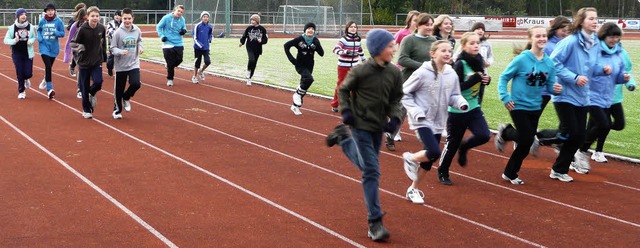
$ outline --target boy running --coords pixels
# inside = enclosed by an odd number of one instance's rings
[[[140,79],[140,69],[139,54],[143,53],[141,30],[133,24],[134,17],[131,9],[127,8],[122,10],[122,25],[114,33],[110,48],[114,57],[114,64],[116,72],[115,87],[115,91],[114,95],[115,99],[114,108],[112,115],[114,119],[122,119],[122,107],[127,112],[131,111],[131,106],[130,99],[141,86]],[[130,87],[125,92],[127,78],[129,78]]]
[[[211,62],[210,57],[210,44],[213,38],[213,28],[209,23],[209,19],[210,15],[207,11],[203,11],[200,16],[201,22],[195,25],[193,31],[195,64],[194,69],[194,75],[192,78],[192,82],[197,85],[198,81],[198,75],[200,78],[204,82],[205,78],[204,72]],[[200,68],[203,56],[204,58],[204,66]]]

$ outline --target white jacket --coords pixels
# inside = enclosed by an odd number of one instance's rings
[[[466,100],[461,95],[458,77],[456,73],[450,65],[446,64],[443,73],[437,74],[430,61],[427,61],[408,78],[403,85],[403,94],[402,103],[407,110],[410,129],[415,130],[422,127],[427,127],[431,129],[434,134],[440,134],[445,129],[448,116],[447,106],[459,109],[468,104]]]

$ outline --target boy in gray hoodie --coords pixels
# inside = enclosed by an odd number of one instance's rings
[[[115,96],[114,110],[112,115],[114,119],[121,119],[123,106],[128,113],[131,109],[130,99],[141,86],[140,79],[140,67],[139,54],[143,53],[141,33],[140,29],[133,24],[134,17],[131,9],[126,8],[122,10],[122,25],[114,32],[110,47],[114,58],[114,64],[116,73],[114,98]],[[129,77],[129,88],[125,91],[127,79]]]

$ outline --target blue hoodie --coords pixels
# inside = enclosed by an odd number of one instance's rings
[[[615,87],[613,101],[612,99],[612,104],[615,104],[620,103],[624,100],[623,93],[623,88],[621,84],[617,84]],[[630,72],[632,71],[632,63],[630,59],[628,54],[624,48],[623,47],[621,51],[625,67],[625,72],[629,73]],[[631,86],[633,86],[635,90],[636,84],[634,79],[633,76],[632,76],[629,82],[628,81],[625,85],[628,90],[631,90]]]
[[[601,50],[600,56],[598,58],[598,66],[603,67],[607,65],[611,67],[611,74],[607,75],[602,71],[598,71],[594,72],[594,77],[590,79],[590,89],[589,94],[590,102],[590,106],[594,106],[602,108],[609,108],[612,103],[612,101],[614,94],[614,89],[617,84],[622,84],[626,83],[624,80],[625,68],[623,58],[621,53],[622,49],[620,43],[616,44],[613,48],[609,48],[605,41],[599,41],[597,46],[600,46]]]
[[[498,85],[498,91],[500,99],[505,105],[512,100],[515,105],[515,110],[537,111],[541,109],[542,99],[541,92],[545,87],[548,92],[553,92],[553,86],[556,82],[556,71],[553,61],[545,54],[541,60],[538,60],[530,50],[525,50],[520,55],[516,56],[503,72],[500,77]],[[510,80],[512,81],[511,90],[508,91],[507,87]],[[535,82],[529,81],[530,75],[535,78]],[[536,79],[535,75],[539,75]]]
[[[56,16],[52,21],[47,21],[44,17],[39,20],[37,31],[38,46],[39,52],[43,55],[51,57],[56,57],[59,53],[60,47],[58,39],[64,37],[66,33],[64,23],[60,18]]]
[[[591,79],[595,71],[602,71],[602,67],[598,67],[596,64],[597,57],[600,56],[600,47],[595,33],[592,34],[595,41],[594,46],[587,50],[585,46],[585,40],[580,31],[561,40],[557,45],[550,56],[554,63],[557,71],[558,82],[563,86],[562,94],[552,97],[552,102],[562,102],[569,103],[575,106],[589,106],[589,90],[590,82],[581,87],[576,82],[578,76],[584,76]]]
[[[213,30],[212,26],[208,23],[200,22],[194,26],[193,33],[194,45],[194,49],[199,50],[207,51],[210,50],[209,45],[213,38]]]
[[[180,47],[184,46],[183,41],[182,35],[179,34],[181,30],[186,30],[186,26],[184,17],[176,18],[173,17],[173,13],[169,13],[162,18],[156,27],[159,37],[160,38],[167,37],[167,41],[163,43],[162,48]]]

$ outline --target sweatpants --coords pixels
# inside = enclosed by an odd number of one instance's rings
[[[95,96],[96,93],[101,90],[103,81],[102,74],[102,64],[87,68],[80,67],[78,74],[78,80],[82,97],[82,105],[84,113],[93,113],[93,108],[90,103],[89,96]],[[93,80],[93,84],[90,85],[90,80]]]
[[[610,126],[610,130],[614,130],[619,131],[624,129],[625,125],[625,120],[623,108],[621,103],[617,103],[610,106],[611,107],[605,110],[608,114],[608,119],[614,118]],[[610,132],[603,132],[597,138],[596,146],[595,150],[600,152],[602,151],[607,137]]]
[[[447,121],[447,141],[441,157],[438,172],[440,177],[449,177],[449,167],[458,149],[463,150],[468,150],[488,142],[490,138],[490,132],[484,114],[479,106],[465,113],[451,113],[450,111]],[[464,133],[468,128],[473,135],[463,142]]]
[[[182,63],[183,59],[183,53],[184,47],[180,46],[175,46],[177,47],[167,48],[163,48],[163,53],[165,61],[167,64],[167,73],[168,71],[167,78],[169,80],[173,80],[174,78],[174,73],[175,67],[177,67]]]
[[[52,78],[52,67],[55,61],[55,57],[51,57],[43,54],[41,57],[45,66],[45,74],[46,90],[48,91],[52,89],[53,89]]]
[[[114,56],[113,54],[109,54],[107,58],[107,60],[106,64],[107,68],[109,71],[113,71],[114,67]]]
[[[204,64],[207,66],[211,64],[210,55],[210,50],[202,50],[194,49],[195,65],[196,70],[200,69],[200,68],[202,61],[203,56],[204,58]]]
[[[133,69],[129,71],[117,71],[115,75],[114,98],[114,110],[115,114],[120,114],[122,111],[122,104],[123,100],[130,100],[141,86],[140,79],[140,69]],[[127,80],[128,78],[130,86],[125,91]]]
[[[504,175],[511,179],[517,179],[523,160],[529,155],[529,149],[533,143],[540,117],[542,113],[542,110],[534,111],[518,110],[514,110],[509,112],[516,129],[509,132],[503,132],[502,137],[505,141],[513,141],[518,143],[518,145],[510,157],[504,170]]]
[[[332,100],[330,103],[331,107],[335,108],[339,107],[338,90],[348,73],[351,69],[351,67],[338,66],[337,73],[338,71],[338,77],[337,84],[334,91],[334,95]]]
[[[25,80],[32,78],[33,66],[33,59],[29,58],[27,53],[14,52],[12,55],[12,59],[15,67],[18,84],[18,92],[21,93],[25,91]]]
[[[247,47],[247,48],[248,61],[247,70],[250,71],[250,76],[249,76],[251,79],[254,74],[260,54],[256,51],[254,51]]]
[[[560,152],[552,168],[557,173],[565,174],[568,173],[569,167],[573,159],[575,152],[584,144],[587,118],[588,107],[580,107],[564,102],[553,102],[560,122],[560,126],[566,129],[565,131],[567,138],[560,150]]]
[[[440,157],[441,153],[439,142],[441,138],[441,134],[434,134],[430,128],[424,127],[416,129],[416,133],[423,146],[423,148],[426,152],[426,156],[430,161],[420,163],[420,167],[428,172],[431,169],[433,162],[437,160]]]

